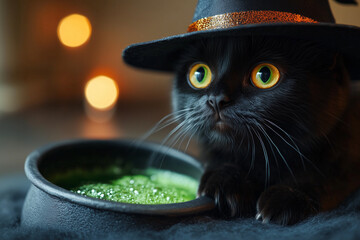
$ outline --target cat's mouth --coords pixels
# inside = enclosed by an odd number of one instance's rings
[[[224,134],[230,130],[231,128],[229,123],[227,120],[227,118],[221,110],[220,112],[217,108],[214,114],[211,123],[212,121],[212,130],[213,130],[218,133]]]
[[[229,123],[228,125],[225,121],[220,119],[221,120],[216,121],[216,123],[214,125],[214,130],[220,133],[224,133],[230,130],[230,128]]]
[[[229,145],[233,140],[233,129],[230,124],[223,120],[219,120],[215,121],[209,121],[208,124],[208,131],[203,132],[207,137],[210,142],[218,146],[224,146],[222,147],[231,146]]]

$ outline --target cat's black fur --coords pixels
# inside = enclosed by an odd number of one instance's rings
[[[173,108],[190,135],[196,135],[202,144],[204,151],[203,156],[206,163],[206,170],[201,180],[199,195],[207,195],[215,199],[219,215],[226,218],[255,216],[265,222],[273,222],[281,224],[294,224],[320,211],[325,211],[335,207],[360,185],[360,114],[359,99],[350,95],[350,81],[341,55],[315,43],[300,40],[254,36],[237,38],[214,38],[196,42],[180,56],[173,91]],[[265,90],[257,88],[251,84],[250,73],[255,66],[261,62],[271,63],[281,71],[281,80],[275,87]],[[207,63],[213,73],[213,82],[205,89],[194,89],[188,84],[187,76],[190,66],[197,62]]]

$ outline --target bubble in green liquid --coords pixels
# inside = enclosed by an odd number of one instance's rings
[[[142,175],[129,175],[123,176],[110,182],[104,183],[99,182],[87,184],[72,189],[70,190],[82,195],[112,201],[136,204],[163,204],[176,203],[188,201],[195,199],[198,183],[195,179],[184,175],[164,170],[149,169]]]

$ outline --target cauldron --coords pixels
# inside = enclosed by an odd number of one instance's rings
[[[180,203],[151,205],[122,203],[87,197],[74,193],[59,186],[53,182],[54,176],[58,176],[74,169],[90,170],[96,168],[104,169],[114,165],[125,168],[145,169],[149,167],[159,168],[190,176],[199,180],[203,171],[201,164],[190,156],[179,151],[152,143],[146,143],[134,144],[134,141],[126,140],[72,140],[48,145],[32,152],[27,158],[25,165],[25,174],[32,184],[29,190],[23,206],[21,221],[22,226],[33,228],[44,228],[71,232],[75,231],[88,232],[119,232],[140,226],[147,226],[159,229],[168,227],[176,223],[192,218],[201,216],[210,211],[214,208],[214,201],[206,197],[200,197],[194,200]]]

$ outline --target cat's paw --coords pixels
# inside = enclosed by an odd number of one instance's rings
[[[244,178],[238,169],[232,165],[224,165],[218,169],[210,171],[206,171],[201,180],[198,192],[200,196],[204,195],[214,198],[218,216],[225,218],[230,218],[242,216],[250,216],[254,214],[256,209],[256,198],[255,191],[251,184],[244,181]]]
[[[304,193],[302,192],[287,186],[275,186],[271,187],[261,194],[257,203],[257,210],[256,219],[260,220],[266,223],[270,222],[282,225],[292,225],[297,223],[318,212],[318,204]]]

